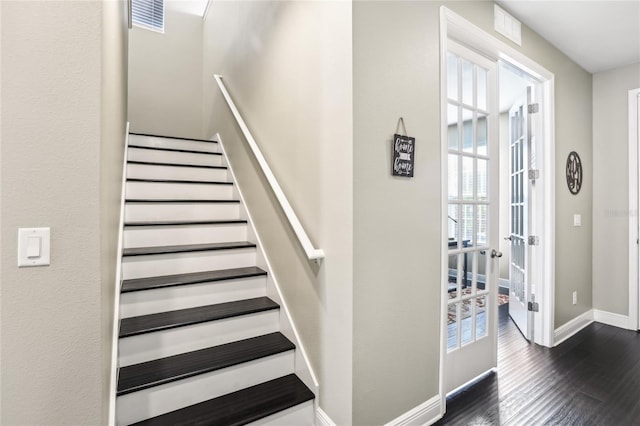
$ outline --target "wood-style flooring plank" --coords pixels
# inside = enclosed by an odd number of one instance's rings
[[[508,304],[499,307],[498,372],[488,376],[478,383],[452,396],[447,402],[447,413],[436,425],[469,425],[473,424],[492,425],[610,425],[623,426],[640,424],[640,334],[630,331],[597,323],[593,323],[557,347],[550,349],[530,344],[524,339],[508,316]]]

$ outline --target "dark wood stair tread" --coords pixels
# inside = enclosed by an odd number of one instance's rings
[[[195,184],[218,185],[233,185],[233,182],[214,181],[198,180],[189,180],[167,179],[161,179],[139,178],[127,178],[127,182],[143,182],[160,183],[183,184]]]
[[[136,423],[135,425],[144,426],[202,425],[215,426],[240,426],[260,419],[314,399],[315,395],[295,374],[291,374],[187,407]]]
[[[205,373],[214,371],[247,362],[295,349],[295,345],[281,333],[278,332],[217,346],[128,366],[120,367],[117,395],[122,395]]]
[[[124,223],[124,226],[129,227],[162,226],[168,226],[191,225],[213,225],[236,224],[246,224],[247,220],[237,219],[239,220],[205,220],[207,221],[199,220],[181,220],[159,221],[136,221],[128,222]]]
[[[266,311],[271,310],[278,309],[279,305],[267,297],[254,298],[178,310],[121,319],[119,335],[120,338],[128,337],[195,324]]]
[[[155,203],[159,204],[166,203],[200,203],[223,204],[228,203],[239,204],[239,200],[233,200],[211,199],[125,199],[125,203]]]
[[[255,243],[242,241],[238,242],[226,242],[214,243],[192,244],[184,245],[164,246],[123,248],[123,256],[129,256],[150,255],[176,253],[220,250],[235,249],[252,248],[257,247]]]
[[[168,139],[172,139],[190,141],[198,142],[213,143],[217,144],[218,142],[219,141],[211,140],[197,139],[191,138],[172,136],[168,136],[151,134],[139,133],[131,132],[128,134],[138,136],[152,137]]]
[[[223,154],[219,153],[206,151],[190,150],[186,149],[174,148],[161,147],[151,146],[137,145],[129,144],[129,148],[152,150],[160,151],[175,152],[185,153],[200,154],[209,155],[220,156]]]
[[[258,276],[264,276],[268,273],[257,267],[253,266],[249,267],[228,269],[182,274],[141,278],[125,280],[122,282],[121,293],[171,287],[176,286],[234,279],[246,278]]]
[[[227,169],[227,166],[205,165],[200,165],[175,163],[171,163],[150,161],[132,160],[128,160],[127,163],[130,164],[136,164],[158,166],[181,167],[201,168],[214,169]]]

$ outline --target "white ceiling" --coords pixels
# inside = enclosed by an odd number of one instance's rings
[[[206,10],[209,0],[165,0],[165,4],[170,10],[174,10],[182,13],[203,16]]]
[[[551,43],[590,73],[594,73],[622,66],[640,62],[640,0],[615,1],[611,0],[583,0],[561,1],[529,0],[497,0],[498,4],[523,23]]]
[[[523,75],[516,74],[513,69],[501,62],[499,68],[499,104],[500,112],[507,112],[516,102],[525,101],[528,81]]]
[[[497,0],[498,4],[567,55],[586,70],[592,73],[640,62],[640,0],[523,0]],[[166,0],[173,7],[187,13],[203,15],[209,0]]]

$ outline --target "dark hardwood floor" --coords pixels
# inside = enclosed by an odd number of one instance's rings
[[[590,325],[558,347],[550,349],[528,344],[508,316],[508,304],[499,307],[498,372],[488,376],[480,382],[451,397],[447,402],[447,414],[435,425],[610,425],[615,426],[640,425],[640,334],[635,332],[596,323]]]

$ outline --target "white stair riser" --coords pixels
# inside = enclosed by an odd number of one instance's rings
[[[125,318],[201,306],[266,296],[266,276],[255,277],[186,285],[141,291],[122,293],[120,300],[120,317]]]
[[[212,142],[191,141],[189,140],[166,138],[149,136],[133,135],[129,135],[129,145],[136,145],[153,147],[178,149],[199,151],[208,152],[220,152],[219,149],[218,143]]]
[[[125,221],[176,220],[235,220],[240,218],[240,211],[238,203],[169,203],[165,204],[149,203],[127,203],[125,206]]]
[[[117,397],[116,408],[116,424],[121,425],[126,425],[182,408],[213,398],[289,374],[293,373],[294,361],[293,350],[288,352],[264,358],[239,365],[158,386]]]
[[[161,331],[123,338],[119,339],[119,362],[121,367],[144,362],[196,350],[275,332],[279,330],[279,310],[270,311],[213,321]]]
[[[135,226],[125,227],[123,244],[125,248],[134,247],[145,247],[169,245],[197,244],[201,243],[214,242],[247,241],[247,223],[231,223],[229,224],[200,225],[156,226]]]
[[[228,181],[228,174],[227,169],[218,169],[172,166],[137,164],[127,164],[127,178],[153,179],[188,180],[195,181]]]
[[[202,184],[176,183],[146,182],[130,182],[126,182],[126,197],[132,199],[213,199],[228,200],[232,199],[233,191],[232,185]]]
[[[151,150],[132,147],[129,147],[128,152],[128,161],[142,161],[163,163],[178,164],[206,165],[211,166],[218,166],[222,165],[222,157],[219,155],[206,155],[194,153],[188,153],[169,151]]]
[[[255,247],[245,249],[219,250],[152,255],[132,256],[123,257],[122,268],[123,279],[127,279],[205,271],[255,266],[256,258]]]
[[[315,412],[313,400],[311,400],[264,418],[247,424],[251,426],[290,426],[311,425],[315,425]]]

